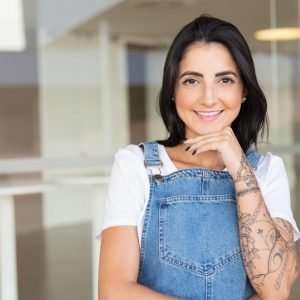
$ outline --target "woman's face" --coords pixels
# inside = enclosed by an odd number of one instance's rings
[[[175,92],[175,102],[177,113],[185,125],[185,130],[186,138],[213,133],[221,130],[225,127],[230,126],[239,114],[244,93],[243,90],[243,83],[237,66],[227,48],[221,44],[213,42],[209,43],[203,43],[199,42],[188,47],[182,59],[179,64],[179,75],[176,83]]]

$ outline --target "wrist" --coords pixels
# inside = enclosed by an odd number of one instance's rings
[[[232,177],[235,183],[242,182],[246,183],[248,185],[249,181],[251,183],[255,177],[254,173],[247,159],[246,155],[242,152],[241,154],[239,163],[235,167],[235,168],[230,174]]]

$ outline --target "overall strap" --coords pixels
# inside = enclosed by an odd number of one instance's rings
[[[145,142],[139,145],[141,147],[143,147],[144,151],[144,163],[146,167],[162,167],[163,165],[162,161],[160,160],[158,146],[157,142],[153,141],[147,141],[149,142]]]
[[[261,155],[257,153],[254,149],[249,148],[246,153],[246,156],[250,165],[253,169],[256,169],[260,159]]]

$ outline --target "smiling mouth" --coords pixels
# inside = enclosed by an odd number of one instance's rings
[[[200,111],[193,111],[200,116],[207,117],[213,117],[218,115],[222,113],[223,111],[224,110],[221,110],[217,111],[212,111],[208,112]]]

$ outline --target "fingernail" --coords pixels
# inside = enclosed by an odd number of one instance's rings
[[[188,151],[191,147],[192,146],[188,146],[185,150],[186,151]]]
[[[195,155],[197,151],[195,149],[192,153],[192,155]]]

